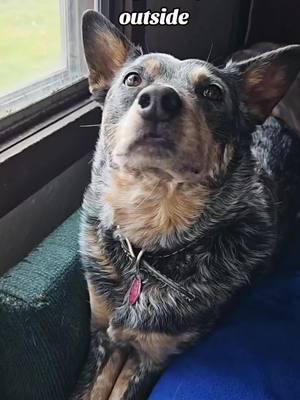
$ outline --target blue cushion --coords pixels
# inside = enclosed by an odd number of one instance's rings
[[[204,340],[185,354],[178,356],[162,376],[150,397],[151,400],[257,400],[295,400],[300,399],[300,223],[296,233],[290,241],[290,245],[285,249],[288,254],[271,276],[265,278],[253,288],[245,291],[234,310],[227,314],[215,330]]]

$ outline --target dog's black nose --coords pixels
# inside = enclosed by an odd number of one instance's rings
[[[155,121],[166,121],[170,120],[176,116],[179,112],[182,106],[182,102],[178,94],[175,90],[170,87],[162,86],[152,86],[146,88],[139,94],[138,103],[139,107],[139,111],[141,115],[144,119]]]

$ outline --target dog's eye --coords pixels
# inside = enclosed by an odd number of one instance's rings
[[[202,92],[202,96],[209,99],[209,100],[216,101],[221,101],[223,98],[223,94],[222,90],[219,86],[215,84],[211,84],[203,89]]]
[[[139,74],[135,72],[131,73],[130,73],[125,77],[124,82],[125,85],[131,87],[136,87],[140,85],[142,81],[142,80]]]

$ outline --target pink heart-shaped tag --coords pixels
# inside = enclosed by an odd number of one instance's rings
[[[142,282],[140,277],[138,276],[136,277],[135,277],[131,286],[129,296],[129,301],[131,305],[134,305],[136,303],[140,296],[142,289]]]

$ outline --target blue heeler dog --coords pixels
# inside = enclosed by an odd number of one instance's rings
[[[267,270],[299,208],[300,190],[300,140],[283,121],[270,116],[272,110],[289,89],[300,69],[300,46],[292,45],[239,62],[232,62],[221,70],[206,62],[194,59],[181,61],[167,54],[142,54],[141,50],[133,45],[102,15],[89,11],[83,16],[83,38],[86,57],[90,72],[90,90],[103,107],[101,131],[94,158],[91,182],[84,197],[81,236],[81,255],[89,290],[91,310],[91,341],[89,354],[73,399],[116,400],[142,399],[147,396],[156,378],[168,362],[170,356],[191,345],[209,332],[224,309],[244,286]]]

